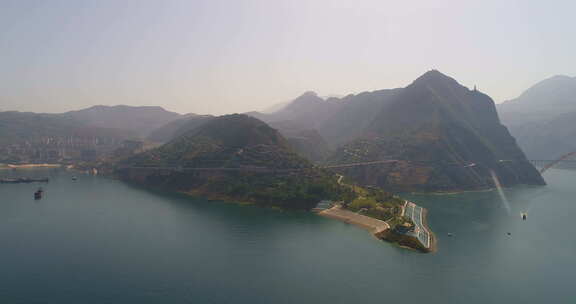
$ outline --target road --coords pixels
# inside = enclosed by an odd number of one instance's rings
[[[295,172],[309,169],[310,168],[290,169],[278,169],[263,167],[240,167],[236,168],[218,167],[206,167],[202,168],[196,167],[189,167],[167,166],[152,166],[148,167],[144,166],[126,166],[119,169],[143,169],[164,170],[187,171],[244,171],[267,172]],[[324,166],[319,166],[319,168],[328,169],[349,167],[360,166],[372,165],[377,164],[398,162],[400,160],[380,160],[382,161],[377,161],[354,163],[338,165]]]
[[[326,169],[337,168],[341,168],[348,167],[361,166],[378,164],[387,163],[399,162],[401,160],[382,160],[378,161],[363,162],[346,164],[337,165],[333,165],[321,167]]]
[[[215,167],[193,168],[189,167],[169,166],[154,167],[133,166],[129,167],[124,167],[122,168],[139,169],[172,170],[179,171],[242,171],[265,172],[276,172],[280,173],[287,172],[295,172],[309,169],[310,168],[288,169],[278,169],[263,167],[241,167],[237,168]],[[400,162],[420,163],[425,161],[415,161],[403,160],[390,159],[386,160],[363,162],[322,166],[317,166],[318,168],[329,169],[346,168],[348,167],[365,166],[380,164]],[[545,168],[541,170],[542,172],[560,162],[571,162],[565,158],[576,156],[576,152],[568,154],[557,160],[527,160],[533,162],[550,162]],[[462,162],[463,163],[454,163],[460,165],[464,168],[469,168],[476,167],[478,164]],[[500,160],[500,162],[512,162],[515,160]]]

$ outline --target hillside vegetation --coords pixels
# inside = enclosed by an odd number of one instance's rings
[[[282,135],[260,120],[244,115],[235,114],[216,118],[160,147],[130,158],[119,163],[117,173],[123,179],[149,186],[173,190],[216,199],[244,202],[288,208],[307,209],[313,208],[321,199],[337,199],[346,195],[349,190],[339,185],[334,174],[314,167],[310,162],[293,152]],[[151,168],[175,166],[177,170],[156,170]],[[193,170],[203,168],[212,170]]]

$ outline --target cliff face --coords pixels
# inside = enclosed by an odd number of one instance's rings
[[[503,185],[528,184],[542,185],[544,181],[538,172],[528,161],[506,128],[499,121],[494,103],[491,98],[480,92],[468,90],[453,79],[436,71],[430,71],[399,92],[366,129],[363,136],[340,148],[331,158],[332,163],[345,163],[383,160],[390,159],[399,161],[373,166],[350,167],[342,172],[362,183],[381,186],[386,189],[398,191],[448,191],[469,190],[491,188],[494,184],[491,172],[495,173]]]

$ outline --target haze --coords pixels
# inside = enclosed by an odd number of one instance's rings
[[[573,13],[576,7],[573,1],[307,1],[256,1],[172,1],[62,0],[42,1],[0,0],[0,110],[12,110],[42,112],[61,112],[83,108],[97,104],[158,105],[180,113],[218,114],[259,110],[294,98],[307,90],[314,90],[320,95],[341,95],[369,90],[404,86],[424,72],[433,68],[454,77],[469,87],[476,85],[498,102],[515,97],[535,82],[557,74],[573,75],[576,69]]]

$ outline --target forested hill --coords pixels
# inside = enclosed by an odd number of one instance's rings
[[[235,114],[215,118],[180,136],[168,143],[158,148],[125,161],[142,166],[152,165],[157,166],[175,164],[188,167],[221,167],[260,166],[274,168],[299,168],[305,166],[312,166],[307,161],[297,155],[290,149],[286,140],[277,131],[258,119],[243,115]]]
[[[310,162],[293,152],[284,137],[277,131],[258,119],[244,115],[235,114],[215,118],[160,147],[135,156],[119,163],[117,173],[122,179],[153,187],[159,187],[211,198],[293,208],[306,209],[311,208],[322,199],[334,199],[339,197],[343,191],[338,184],[334,174],[314,167]],[[156,170],[151,168],[170,167],[182,168],[178,170]]]

